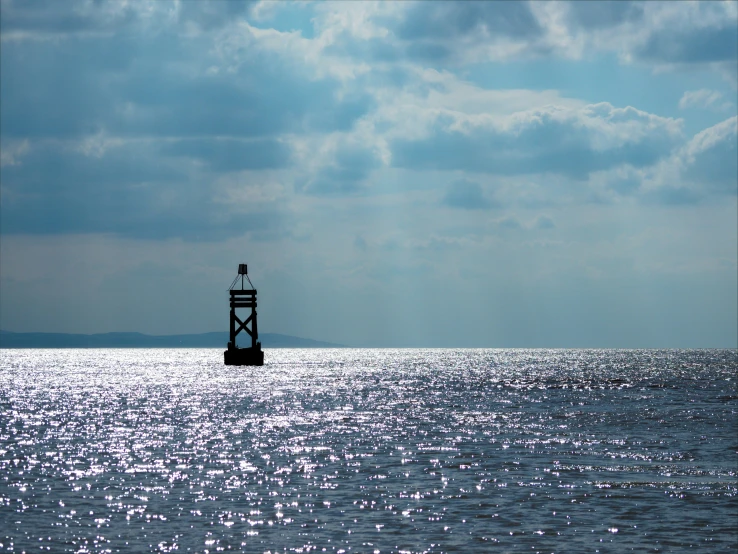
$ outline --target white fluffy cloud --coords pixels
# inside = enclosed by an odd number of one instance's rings
[[[721,110],[730,108],[730,103],[723,100],[723,95],[721,92],[708,89],[698,89],[700,90],[688,91],[685,92],[679,102],[679,109],[698,108],[717,109]]]
[[[714,189],[720,192],[734,194],[738,193],[738,116],[734,116],[698,133],[680,152],[682,160],[686,167],[685,176],[694,186],[705,189]]]
[[[726,194],[733,199],[738,193],[738,150],[736,146],[738,134],[738,117],[734,116],[699,132],[683,144],[673,149],[670,154],[649,167],[638,168],[628,164],[595,175],[592,179],[593,186],[611,190],[620,195],[636,198],[648,203],[681,204],[694,204],[713,200],[724,201]]]

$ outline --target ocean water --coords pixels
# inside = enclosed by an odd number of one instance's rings
[[[734,350],[322,350],[267,350],[265,366],[236,368],[222,365],[222,349],[0,350],[0,551],[19,552],[556,552],[735,552],[738,547],[738,353]]]

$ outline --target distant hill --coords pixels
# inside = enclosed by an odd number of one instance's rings
[[[229,336],[227,332],[215,332],[199,334],[165,335],[149,335],[132,332],[104,333],[98,334],[34,333],[18,333],[0,330],[0,348],[170,348],[194,348],[213,347],[226,348]],[[273,333],[262,333],[258,336],[263,348],[340,348],[344,345]]]

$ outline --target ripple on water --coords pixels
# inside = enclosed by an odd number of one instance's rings
[[[269,350],[264,368],[223,367],[221,350],[130,350],[2,350],[0,379],[0,550],[68,552],[192,551],[395,552],[488,551],[493,543],[507,550],[571,551],[705,548],[730,551],[738,547],[738,516],[736,351],[483,350]]]

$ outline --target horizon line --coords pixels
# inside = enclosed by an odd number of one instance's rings
[[[324,340],[297,336],[274,332],[264,332],[260,335],[269,335],[327,344],[321,348],[389,349],[480,349],[503,350],[738,350],[738,345],[732,346],[540,346],[460,346],[456,345],[436,346],[423,345],[419,346],[355,346]],[[219,334],[227,335],[229,331],[211,331],[196,333],[179,333],[163,335],[158,335],[134,331],[111,331],[95,333],[80,333],[45,331],[12,331],[0,328],[0,332],[15,335],[59,335],[83,337],[88,337],[110,335],[139,335],[143,337],[161,338],[210,335]],[[29,349],[58,348],[90,348],[88,347],[60,347],[37,346],[5,347],[0,342],[0,348],[25,348]],[[152,345],[123,345],[112,347],[100,347],[103,348],[141,348],[160,347]],[[196,346],[192,347],[180,346],[179,348],[220,348],[216,346]],[[164,348],[178,348],[174,346],[160,346]],[[264,348],[276,348],[268,346]]]

